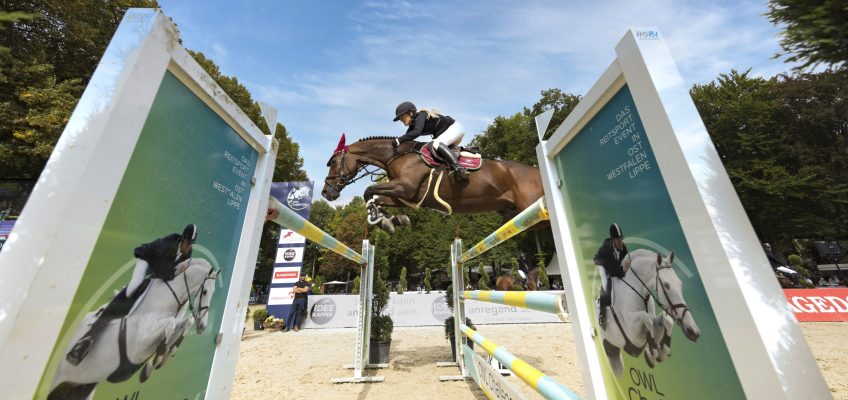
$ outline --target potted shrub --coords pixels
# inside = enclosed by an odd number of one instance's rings
[[[453,297],[453,286],[449,285],[445,293],[445,298],[452,315],[446,319],[444,324],[445,338],[449,340],[452,354],[452,360],[456,358],[455,338],[453,308],[454,310]],[[476,329],[476,327],[469,318],[466,317],[465,325],[472,329]],[[469,347],[473,348],[473,342],[468,339],[467,343]]]
[[[254,323],[254,330],[264,330],[264,321],[268,318],[268,314],[266,308],[260,308],[255,310],[252,315]]]
[[[389,315],[383,315],[389,300],[390,294],[388,286],[386,282],[388,277],[389,267],[388,257],[383,254],[377,256],[375,260],[375,271],[373,292],[372,299],[372,310],[369,355],[370,363],[374,364],[381,363],[388,363],[393,327],[393,321]],[[381,231],[375,232],[375,245],[387,239],[387,234]]]

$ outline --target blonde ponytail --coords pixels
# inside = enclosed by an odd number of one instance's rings
[[[429,119],[430,118],[438,118],[442,116],[441,112],[437,109],[433,108],[435,109],[430,110],[426,109],[420,109],[419,112],[427,113],[426,114]]]

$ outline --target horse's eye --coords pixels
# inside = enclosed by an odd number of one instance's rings
[[[663,284],[666,289],[670,289],[670,285],[669,283],[665,283]]]
[[[204,289],[202,292],[202,294],[206,295],[207,294],[207,290]]]

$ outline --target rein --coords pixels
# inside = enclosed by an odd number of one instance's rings
[[[189,309],[193,318],[196,323],[202,319],[209,310],[209,306],[201,306],[196,309],[195,308],[191,298],[198,297],[197,302],[198,305],[202,304],[204,294],[204,283],[208,280],[213,280],[217,279],[217,276],[212,276],[213,272],[215,272],[215,268],[211,268],[195,293],[192,294],[188,284],[186,275],[187,271],[191,266],[191,259],[189,259],[186,269],[183,273],[185,288],[188,296],[186,300],[181,301],[176,293],[168,281],[163,281],[171,292],[178,306],[175,316],[179,314],[179,310],[187,303],[189,304]]]
[[[382,169],[388,169],[391,162],[404,155],[414,152],[412,148],[403,152],[394,155],[385,162],[385,168],[380,168],[376,166],[372,171],[368,169],[369,164],[362,163],[362,166],[358,167],[351,173],[346,173],[344,160],[349,151],[341,150],[334,154],[341,154],[336,160],[336,170],[340,172],[336,175],[330,175],[325,178],[325,184],[329,186],[335,191],[340,192],[347,186],[367,176],[371,177],[372,182],[377,182],[385,177],[386,173],[377,172]],[[328,164],[332,163],[332,157]],[[327,182],[332,179],[333,183]],[[354,176],[349,179],[348,176]]]

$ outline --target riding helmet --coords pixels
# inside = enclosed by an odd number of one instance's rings
[[[614,223],[610,225],[610,237],[613,238],[623,238],[623,234],[621,229],[619,225],[616,223]]]
[[[182,238],[187,240],[191,243],[195,243],[195,242],[197,238],[197,226],[194,224],[188,224],[184,229],[182,236]]]
[[[417,108],[412,102],[406,101],[401,103],[397,107],[395,112],[396,116],[392,121],[398,121],[401,115],[408,112],[417,113]]]

